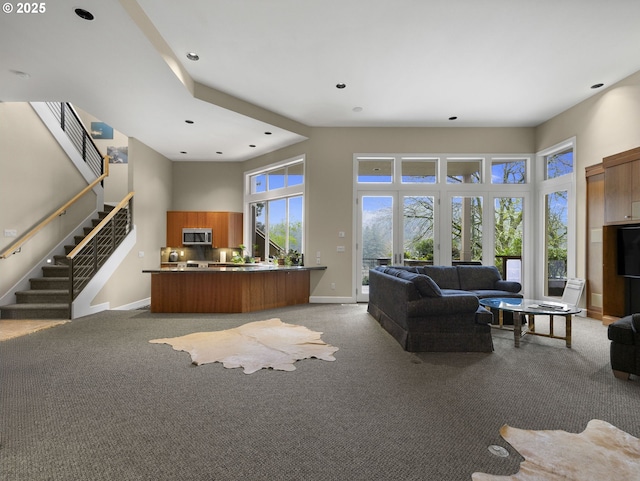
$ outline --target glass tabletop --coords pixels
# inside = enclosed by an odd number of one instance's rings
[[[581,309],[558,302],[518,298],[486,298],[479,301],[482,306],[489,308],[499,309],[504,311],[519,312],[530,314],[555,315],[560,315],[575,314],[579,313]]]

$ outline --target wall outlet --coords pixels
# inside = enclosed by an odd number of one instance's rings
[[[4,237],[17,237],[17,230],[15,229],[5,229],[4,232]]]
[[[345,246],[337,246],[337,252],[345,252]]]
[[[139,251],[138,253],[138,257],[141,258],[143,258],[145,254],[144,251]]]
[[[335,290],[336,289],[336,285],[333,281],[330,286],[332,290]]]

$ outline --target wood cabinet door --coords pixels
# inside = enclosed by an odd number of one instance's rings
[[[243,243],[243,213],[238,213],[233,212],[229,213],[228,226],[228,242],[229,247],[237,247]],[[250,246],[247,246],[247,250],[251,251]]]
[[[182,246],[182,228],[184,224],[184,213],[177,211],[168,211],[166,219],[166,247],[178,247]]]
[[[631,202],[640,202],[640,160],[632,162],[631,184]]]
[[[586,263],[587,281],[587,299],[586,303],[588,316],[602,320],[603,278],[603,236],[604,214],[604,170],[601,164],[587,169],[586,187],[587,191],[587,241],[586,245],[587,255]]]
[[[610,223],[628,220],[631,215],[631,194],[633,163],[624,163],[605,168],[605,223]]]

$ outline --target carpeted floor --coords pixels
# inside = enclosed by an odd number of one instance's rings
[[[498,434],[502,424],[525,429],[555,429],[582,432],[591,418],[604,420],[640,438],[640,379],[625,382],[615,379],[610,370],[606,329],[599,321],[578,318],[574,321],[572,350],[565,347],[563,341],[527,336],[516,350],[511,331],[494,331],[494,353],[406,353],[366,312],[366,305],[331,305],[319,304],[247,314],[219,315],[173,315],[134,311],[109,311],[0,343],[0,480],[81,480],[423,480],[446,481],[470,480],[473,471],[504,475],[516,472],[522,459]],[[322,340],[339,348],[332,363],[310,359],[297,362],[295,372],[261,370],[247,377],[241,369],[226,369],[218,363],[192,366],[188,354],[147,342],[152,339],[233,327],[274,317],[323,333]],[[510,457],[495,457],[486,448],[494,443],[508,448]]]

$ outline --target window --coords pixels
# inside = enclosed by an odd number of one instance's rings
[[[573,172],[573,146],[555,153],[544,156],[545,162],[545,179],[554,179]]]
[[[539,261],[540,272],[543,273],[539,290],[543,296],[558,297],[562,295],[567,278],[575,276],[575,244],[576,240],[575,217],[575,177],[574,172],[575,138],[564,143],[559,144],[538,154],[538,159],[542,172],[539,186],[540,194],[540,211],[542,215],[540,219],[540,244],[543,248],[543,253]]]
[[[402,184],[433,184],[437,182],[437,167],[438,159],[403,158],[401,161],[402,177]]]
[[[462,183],[466,184],[471,183],[482,183],[482,159],[454,160],[447,160],[447,183],[454,184],[458,184]]]
[[[387,264],[415,266],[420,265],[448,265],[466,263],[496,265],[506,278],[520,281],[525,291],[533,297],[535,270],[532,263],[543,256],[534,254],[535,215],[535,205],[532,201],[536,186],[533,174],[542,172],[542,168],[536,170],[532,154],[450,153],[427,152],[398,154],[372,153],[354,154],[354,216],[356,220],[354,281],[357,301],[363,302],[368,299],[368,271],[376,265]]]
[[[255,194],[282,189],[286,187],[301,185],[304,183],[304,163],[300,162],[293,164],[254,174],[249,176],[250,182],[250,190],[251,194]]]
[[[483,243],[482,238],[482,226],[483,222],[482,213],[482,197],[453,197],[451,201],[451,209],[452,261],[465,262],[481,262],[483,257],[482,252]]]
[[[358,171],[357,178],[359,183],[391,183],[393,180],[394,158],[360,158],[358,161]]]
[[[526,159],[493,159],[491,166],[491,183],[496,184],[522,184],[526,183]]]
[[[247,206],[247,211],[250,252],[251,256],[266,259],[293,250],[303,253],[304,214],[304,192],[305,188],[304,167],[304,158],[299,158],[270,166],[263,169],[245,174],[246,187],[245,192],[245,202]]]

